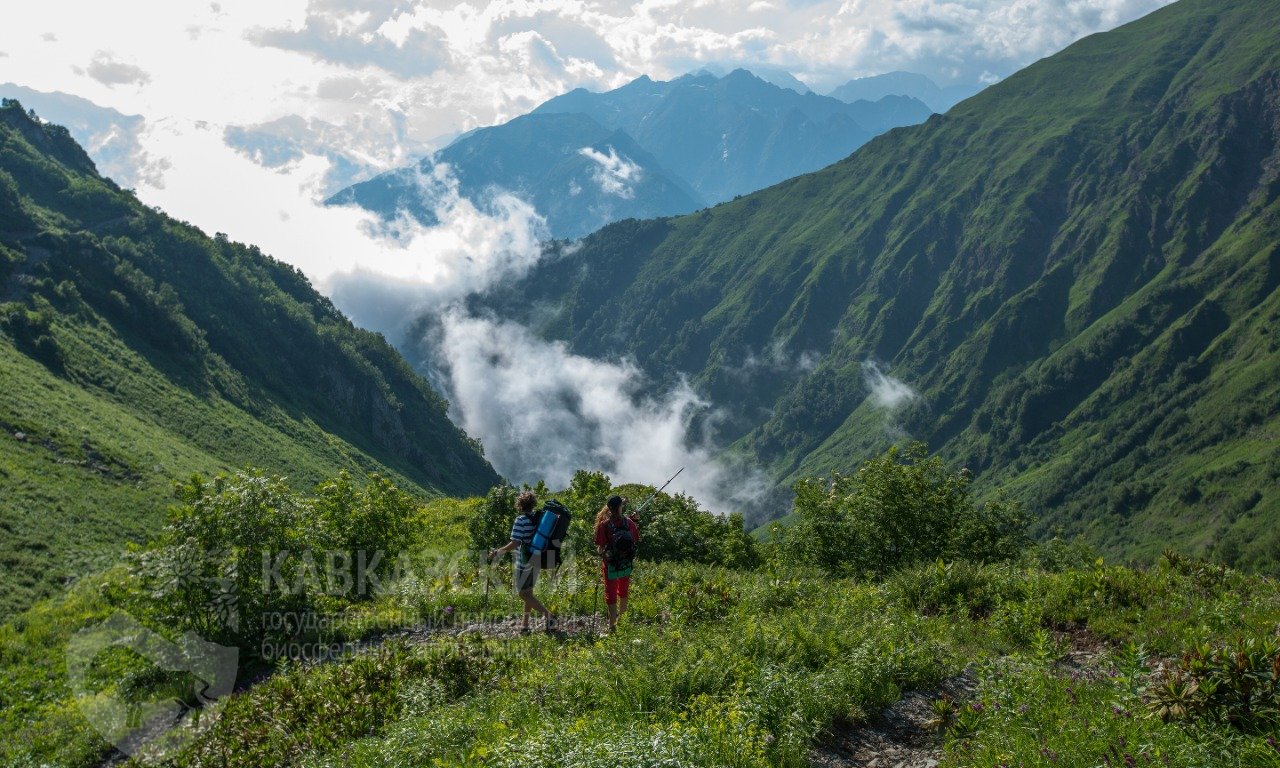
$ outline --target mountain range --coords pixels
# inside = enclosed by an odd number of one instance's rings
[[[766,467],[779,485],[807,475],[852,471],[866,457],[903,438],[917,438],[974,472],[980,489],[1006,488],[1039,517],[1039,531],[1087,535],[1108,554],[1149,558],[1168,545],[1213,554],[1232,564],[1275,568],[1280,559],[1280,72],[1280,33],[1270,0],[1182,0],[1133,23],[1079,41],[917,126],[890,131],[833,166],[682,218],[613,224],[476,305],[527,324],[584,355],[633,358],[659,385],[685,376],[730,417],[719,428],[737,456]]]
[[[927,105],[933,112],[944,113],[957,103],[979,92],[983,86],[975,84],[958,84],[942,87],[926,76],[920,74],[900,71],[896,71],[878,75],[853,79],[832,90],[828,95],[844,101],[853,102],[861,100],[874,101],[893,95],[912,97]]]
[[[254,466],[311,486],[342,471],[381,473],[421,497],[481,493],[499,480],[475,443],[448,421],[446,404],[380,335],[357,329],[296,270],[250,247],[169,218],[102,176],[65,128],[34,119],[16,100],[0,106],[0,456],[0,553],[7,579],[0,614],[14,610],[116,560],[126,541],[143,541],[161,525],[175,481],[200,473],[231,472]]]
[[[578,237],[612,221],[687,213],[822,167],[844,157],[872,137],[891,128],[923,121],[931,111],[916,99],[899,96],[852,103],[773,85],[740,68],[720,78],[706,71],[664,82],[642,77],[612,91],[597,94],[581,88],[551,99],[526,115],[501,125],[470,131],[431,158],[344,189],[327,200],[331,204],[357,204],[392,221],[403,211],[430,225],[441,194],[420,182],[438,164],[446,164],[456,178],[460,195],[483,206],[498,192],[510,192],[527,200],[546,218],[550,235],[559,238]]]

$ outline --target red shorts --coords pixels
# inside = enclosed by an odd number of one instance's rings
[[[619,597],[626,600],[629,593],[630,575],[616,579],[609,579],[605,576],[605,600],[606,604],[613,605]]]

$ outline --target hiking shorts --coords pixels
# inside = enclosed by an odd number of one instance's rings
[[[607,605],[611,605],[615,604],[618,598],[626,599],[629,593],[630,575],[614,579],[605,578],[605,601]]]
[[[517,561],[514,572],[516,587],[517,592],[533,589],[536,584],[540,564],[538,559],[527,561]]]

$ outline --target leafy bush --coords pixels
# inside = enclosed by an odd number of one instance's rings
[[[990,567],[965,561],[944,562],[940,561],[898,571],[886,583],[886,591],[890,597],[912,611],[927,615],[936,615],[951,609],[958,609],[974,618],[987,617],[1003,599],[1008,598],[1016,581],[1007,572],[997,571]]]
[[[640,516],[641,542],[639,557],[654,561],[675,561],[711,564],[732,568],[753,567],[759,560],[756,542],[746,529],[742,515],[735,513],[723,517],[701,508],[693,498],[684,494],[659,494]],[[618,489],[638,504],[654,490],[643,486],[625,486]]]
[[[882,576],[902,566],[940,558],[996,561],[1016,558],[1028,541],[1027,528],[1029,520],[1017,503],[1001,497],[978,504],[971,498],[971,477],[967,470],[951,473],[937,456],[930,458],[924,445],[916,442],[901,452],[896,446],[885,455],[866,462],[854,475],[804,479],[795,484],[795,524],[783,531],[779,549],[784,559],[793,563],[817,566],[832,574]]]
[[[302,617],[313,613],[318,596],[327,595],[340,600],[364,600],[376,594],[395,567],[409,537],[408,525],[416,509],[411,499],[376,474],[365,487],[357,489],[345,473],[319,487],[319,497],[311,498],[292,492],[283,478],[243,472],[232,478],[220,476],[209,483],[197,476],[178,490],[182,504],[172,511],[170,521],[152,547],[134,554],[132,573],[139,585],[129,598],[136,610],[166,627],[192,630],[203,638],[255,654],[269,641],[295,640],[306,634]]]
[[[490,489],[474,514],[468,521],[468,530],[471,546],[474,550],[481,551],[507,543],[516,509],[515,504],[519,492],[516,488],[504,484]]]
[[[343,470],[336,478],[321,485],[313,505],[317,535],[326,550],[349,553],[354,562],[359,563],[362,552],[367,563],[379,553],[384,560],[393,560],[404,550],[413,538],[411,527],[417,506],[413,498],[380,475],[371,475],[363,488],[356,487],[348,473]]]
[[[1165,672],[1146,692],[1150,709],[1165,722],[1201,720],[1227,724],[1246,733],[1274,733],[1280,730],[1280,642],[1271,637],[1250,638],[1232,644],[1213,646],[1201,643],[1183,654],[1175,668]]]

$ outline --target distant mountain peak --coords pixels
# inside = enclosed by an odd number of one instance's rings
[[[877,75],[855,78],[830,91],[828,95],[851,103],[859,100],[878,101],[888,96],[909,96],[923,102],[936,112],[945,112],[956,103],[977,93],[985,87],[984,83],[964,83],[941,86],[926,75],[898,70]]]

